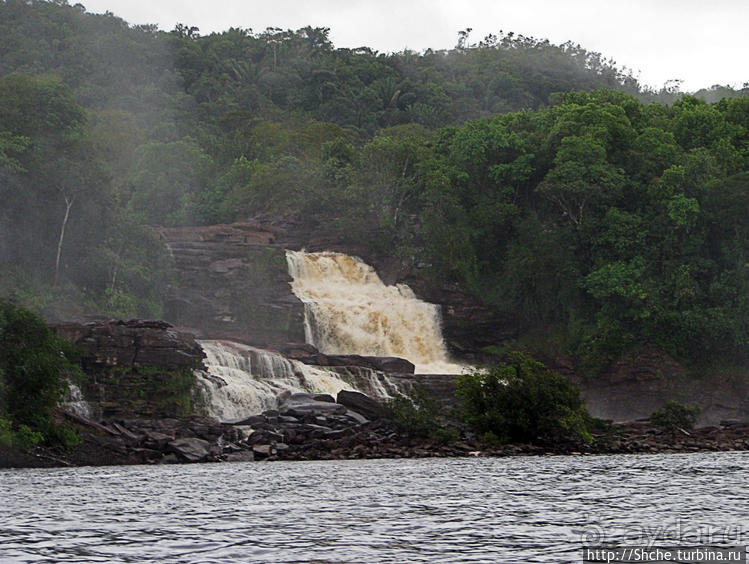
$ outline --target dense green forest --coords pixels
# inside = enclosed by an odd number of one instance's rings
[[[559,45],[503,31],[473,43],[468,30],[459,33],[453,50],[389,53],[333,47],[324,28],[250,30],[237,28],[201,37],[198,28],[180,24],[168,33],[153,26],[132,26],[112,14],[95,15],[61,0],[1,0],[0,11],[0,293],[56,319],[85,314],[160,316],[169,262],[148,225],[190,225],[289,215],[304,217],[375,252],[391,252],[423,268],[433,280],[457,282],[492,307],[521,319],[524,332],[561,345],[593,372],[603,360],[648,343],[690,362],[713,358],[744,359],[748,353],[749,275],[747,225],[749,201],[749,92],[716,86],[688,96],[672,88],[648,90],[610,61],[573,43]]]

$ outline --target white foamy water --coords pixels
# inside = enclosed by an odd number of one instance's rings
[[[73,413],[83,417],[90,418],[92,417],[93,411],[90,405],[85,399],[81,390],[75,383],[68,381],[68,390],[64,401],[61,403],[62,407]]]
[[[362,391],[375,398],[389,397],[386,377],[373,371],[363,371],[354,375],[345,373],[345,368],[339,371],[308,365],[298,361],[288,359],[277,353],[230,341],[220,340],[198,341],[206,354],[205,364],[208,370],[208,375],[198,372],[199,380],[207,396],[209,414],[222,421],[231,421],[277,407],[277,396],[284,391],[298,392],[327,393],[335,397],[340,390]]]
[[[438,306],[419,300],[407,285],[401,284],[388,286],[383,283],[373,268],[355,257],[333,252],[309,253],[298,251],[287,251],[286,255],[294,293],[305,305],[305,339],[326,354],[355,354],[371,356],[392,356],[404,358],[415,364],[417,373],[448,374],[461,373],[465,367],[449,360],[441,331],[441,323]]]

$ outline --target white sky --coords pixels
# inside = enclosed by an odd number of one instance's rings
[[[424,48],[447,49],[456,45],[458,31],[472,27],[471,42],[477,42],[488,34],[503,30],[550,40],[557,44],[570,40],[616,61],[619,66],[630,68],[643,84],[658,87],[672,79],[683,79],[683,89],[692,91],[717,84],[740,86],[749,80],[749,40],[749,0],[545,0],[186,0],[79,0],[91,13],[110,11],[132,24],[158,24],[160,29],[169,31],[178,23],[199,27],[202,35],[232,27],[247,28],[259,32],[270,26],[296,30],[307,25],[331,28],[330,38],[337,48],[367,46],[382,52],[399,51],[406,48],[421,52]]]

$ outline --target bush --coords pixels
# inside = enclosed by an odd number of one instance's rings
[[[37,314],[0,299],[0,417],[11,423],[7,430],[24,446],[32,446],[44,440],[53,425],[51,412],[62,398],[66,387],[66,378],[76,378],[80,371],[69,359],[72,355],[71,346],[56,335]]]
[[[76,430],[70,426],[58,424],[59,425],[52,425],[47,434],[47,441],[55,446],[64,450],[70,450],[76,447],[82,443],[82,439]]]
[[[13,435],[12,424],[10,420],[4,418],[0,418],[0,446],[11,447],[13,446]]]
[[[384,408],[384,416],[388,419],[392,420],[400,432],[410,436],[429,438],[438,442],[447,443],[457,440],[458,434],[455,429],[445,427],[440,421],[439,410],[436,402],[419,389],[413,389],[409,397],[399,394],[388,401]]]
[[[457,391],[464,420],[478,433],[493,443],[520,442],[524,443],[549,444],[561,441],[588,442],[592,440],[589,430],[593,420],[586,411],[577,389],[566,379],[523,353],[513,352],[508,355],[505,363],[488,371],[478,371],[462,375],[458,381]]]
[[[662,407],[651,414],[650,419],[652,424],[664,430],[673,433],[680,429],[687,430],[694,428],[701,411],[700,407],[696,405],[688,406],[674,400],[672,400],[665,403]]]
[[[0,418],[0,446],[25,450],[44,442],[45,436],[38,431],[34,431],[27,426],[22,424],[14,431],[12,422],[8,419]]]

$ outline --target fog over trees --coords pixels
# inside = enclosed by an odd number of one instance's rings
[[[707,357],[746,359],[749,332],[748,211],[749,99],[746,92],[718,86],[687,96],[675,86],[651,92],[603,56],[571,43],[563,45],[502,31],[473,44],[464,30],[453,50],[391,53],[334,48],[325,28],[248,30],[237,28],[201,37],[199,28],[181,24],[168,33],[149,26],[131,26],[113,14],[93,15],[64,1],[3,0],[0,7],[0,293],[58,320],[89,314],[159,317],[168,276],[168,257],[150,229],[151,225],[197,225],[295,214],[371,249],[424,265],[431,280],[455,282],[480,297],[486,305],[521,319],[525,333],[563,348],[593,371],[606,359],[648,342],[693,364]]]

